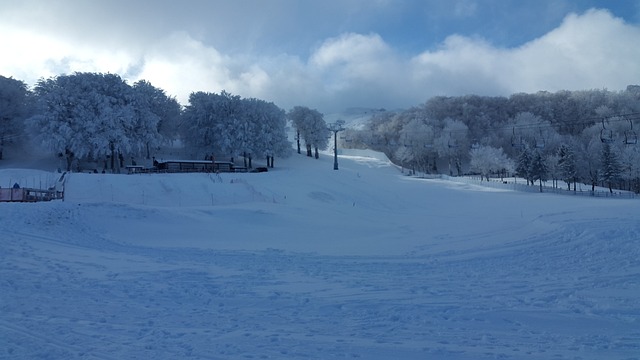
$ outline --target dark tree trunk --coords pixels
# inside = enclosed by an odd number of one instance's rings
[[[319,159],[319,156],[318,147],[315,147],[315,154],[314,154],[316,159]]]
[[[312,146],[309,144],[306,145],[307,155],[308,157],[312,157],[313,156],[312,151]]]

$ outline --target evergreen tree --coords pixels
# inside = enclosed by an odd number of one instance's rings
[[[537,180],[539,180],[540,192],[542,192],[542,182],[548,180],[548,169],[545,160],[540,151],[536,151],[533,155],[530,167],[530,173],[532,180],[532,184]]]
[[[601,162],[602,166],[602,180],[606,182],[609,189],[612,194],[613,191],[613,183],[619,179],[621,174],[621,167],[617,155],[613,152],[609,143],[603,143],[602,150]]]
[[[562,179],[566,182],[568,186],[568,190],[570,190],[572,181],[574,184],[574,191],[576,190],[577,174],[577,165],[575,155],[571,147],[564,144],[558,149],[558,165],[560,169],[560,175]]]
[[[528,185],[530,182],[533,186],[532,172],[531,174],[532,164],[532,155],[529,148],[525,146],[522,150],[518,159],[516,167],[516,175],[526,179]]]

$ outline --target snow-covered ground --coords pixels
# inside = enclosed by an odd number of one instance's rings
[[[354,151],[340,157],[340,171],[333,171],[333,158],[325,153],[318,161],[296,154],[288,159],[276,159],[276,168],[265,174],[145,174],[139,175],[71,174],[67,182],[66,200],[34,204],[0,203],[0,359],[301,359],[363,358],[371,359],[640,359],[640,201],[627,199],[607,199],[515,192],[444,180],[428,180],[404,176],[380,154]],[[27,187],[57,178],[50,172],[0,168],[0,187],[19,180]]]

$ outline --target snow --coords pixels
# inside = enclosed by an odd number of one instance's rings
[[[30,204],[0,202],[0,359],[182,359],[301,359],[355,358],[372,359],[640,359],[640,202],[632,199],[610,199],[517,192],[440,179],[429,180],[404,175],[381,154],[368,151],[345,151],[339,158],[340,171],[333,170],[333,156],[324,153],[318,160],[295,154],[289,159],[276,159],[276,168],[266,173],[218,174],[69,174],[65,200]],[[0,170],[0,184],[55,181],[57,173],[14,168]]]

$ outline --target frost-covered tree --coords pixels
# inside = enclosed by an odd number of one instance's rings
[[[242,101],[245,114],[250,122],[254,123],[251,145],[251,153],[261,157],[266,158],[268,167],[274,167],[274,156],[286,157],[290,155],[291,145],[286,136],[286,128],[287,120],[285,111],[278,107],[273,103],[257,99],[245,99]]]
[[[181,117],[181,107],[175,98],[167,96],[164,90],[154,87],[149,81],[141,80],[132,85],[136,98],[136,106],[139,123],[136,129],[136,132],[140,139],[145,145],[147,159],[150,158],[151,148],[158,147],[164,140],[175,140],[178,135],[178,128]]]
[[[248,139],[250,131],[249,124],[241,120],[240,97],[232,95],[223,91],[219,94],[203,92],[195,92],[190,94],[188,104],[185,108],[183,115],[183,125],[181,129],[181,134],[185,144],[202,157],[209,156],[214,153],[222,153],[236,155],[241,152],[247,152],[247,142],[243,139]]]
[[[578,145],[576,154],[578,178],[587,181],[591,184],[591,191],[595,191],[595,188],[601,179],[601,172],[602,168],[601,164],[602,156],[602,149],[603,143],[601,140],[600,135],[602,127],[600,124],[596,124],[583,130],[580,136],[575,138]]]
[[[440,134],[435,140],[434,144],[440,157],[443,157],[447,159],[449,167],[449,175],[453,175],[453,171],[452,167],[456,167],[458,176],[461,172],[462,162],[468,156],[469,146],[470,146],[467,135],[468,129],[466,125],[460,121],[447,118],[444,121]]]
[[[548,180],[549,171],[545,159],[540,151],[535,151],[533,154],[531,163],[530,168],[530,175],[532,180],[532,184],[537,180],[539,181],[540,191],[542,193],[542,182]]]
[[[530,149],[526,146],[522,148],[522,149],[517,161],[516,168],[515,170],[517,175],[527,180],[527,186],[530,182],[533,186],[533,177],[531,172],[532,166],[533,157]]]
[[[603,143],[602,150],[601,160],[602,168],[602,179],[607,185],[611,194],[613,191],[613,183],[620,179],[621,171],[621,167],[616,153],[612,149],[610,143]]]
[[[298,153],[300,153],[300,139],[304,140],[307,152],[307,156],[312,157],[313,155],[312,149],[315,148],[315,157],[318,158],[318,149],[325,149],[328,147],[330,132],[324,119],[322,114],[316,110],[301,106],[296,106],[287,113],[287,117],[291,120],[296,133]]]
[[[434,129],[432,125],[428,124],[422,118],[415,117],[403,126],[400,135],[401,143],[395,155],[396,157],[401,156],[399,159],[410,162],[412,166],[416,166],[422,171],[427,172],[429,167],[429,160],[438,157],[434,145]]]
[[[569,190],[571,189],[571,183],[574,182],[574,191],[576,190],[577,174],[577,164],[574,151],[569,145],[562,144],[560,147],[557,154],[559,160],[557,161],[559,173],[560,178],[566,182]]]
[[[245,166],[251,167],[251,160],[253,155],[268,157],[273,167],[273,156],[287,156],[290,145],[286,137],[286,120],[284,112],[272,103],[256,99],[244,99],[224,91],[219,94],[200,92],[192,93],[183,115],[182,136],[186,144],[201,155],[206,156],[213,154],[242,155],[245,160]]]
[[[629,144],[621,149],[621,153],[619,158],[621,167],[621,178],[628,183],[627,188],[637,193],[640,193],[640,148]]]
[[[561,173],[559,163],[560,157],[556,154],[550,154],[543,158],[547,169],[548,177],[552,180],[554,189],[558,187],[558,182]]]
[[[148,110],[136,106],[136,97],[131,87],[116,74],[76,73],[72,75],[62,75],[45,80],[40,80],[34,90],[37,101],[37,114],[28,119],[27,124],[38,142],[53,151],[67,157],[67,166],[69,170],[74,158],[99,159],[109,157],[111,161],[111,168],[116,172],[119,168],[116,164],[116,157],[121,157],[123,153],[140,153],[145,145],[136,131],[142,127],[147,128],[145,121],[154,118],[141,115]]]
[[[24,82],[10,78],[0,76],[0,161],[3,157],[3,146],[9,143],[13,143],[23,134],[24,128],[24,119],[27,117],[29,110],[28,106],[29,92]]]
[[[482,145],[471,149],[470,154],[470,164],[471,170],[479,172],[481,176],[489,180],[489,175],[493,173],[501,173],[512,172],[515,166],[513,161],[507,157],[502,148],[495,148],[490,146]]]

